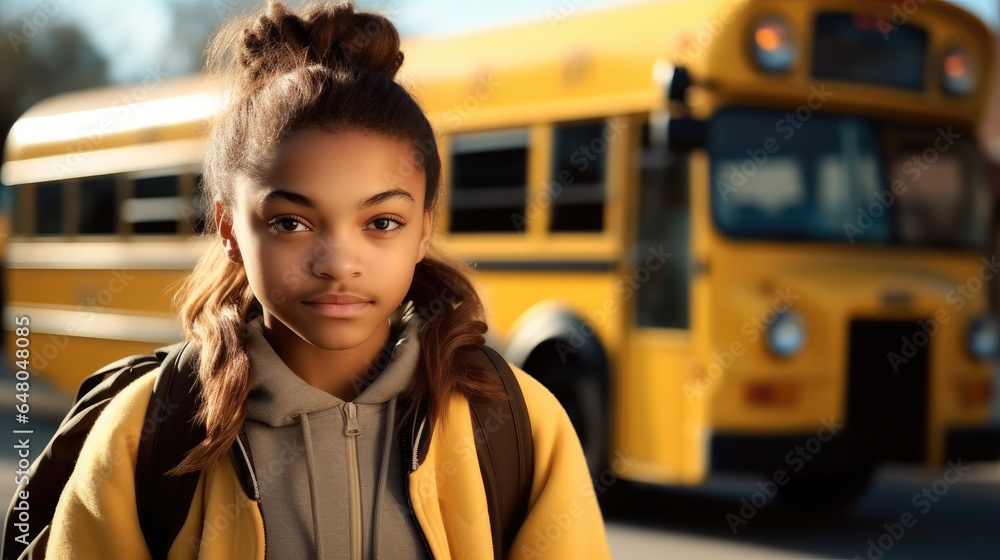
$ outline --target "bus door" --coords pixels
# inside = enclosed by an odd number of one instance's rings
[[[636,117],[641,138],[633,138],[638,168],[632,178],[637,189],[631,189],[633,241],[626,255],[626,277],[618,286],[630,315],[623,355],[622,397],[623,411],[617,441],[640,461],[632,471],[637,477],[659,482],[697,483],[704,472],[709,411],[708,400],[713,391],[712,384],[695,361],[695,340],[693,333],[692,279],[697,283],[698,273],[690,264],[691,222],[690,153],[672,152],[667,148],[665,118],[655,113],[650,117],[642,115]]]

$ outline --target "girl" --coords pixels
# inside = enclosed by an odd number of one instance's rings
[[[338,558],[375,559],[445,558],[492,559],[489,519],[468,406],[469,397],[505,398],[496,373],[468,370],[458,358],[460,350],[484,344],[484,309],[461,263],[437,254],[430,242],[439,195],[440,163],[433,129],[412,96],[393,80],[403,61],[397,29],[379,14],[356,12],[352,2],[312,4],[297,15],[280,2],[269,2],[261,15],[225,26],[209,45],[208,74],[223,76],[228,101],[212,126],[204,162],[205,198],[215,208],[208,232],[215,240],[177,294],[185,333],[199,347],[198,376],[203,394],[195,421],[203,423],[207,436],[173,471],[200,473],[187,518],[166,557],[224,559]],[[102,413],[88,437],[53,518],[46,551],[51,558],[150,558],[136,514],[134,481],[137,443],[156,376],[156,369],[120,392]],[[579,441],[565,410],[544,386],[512,365],[527,404],[535,452],[534,475],[526,518],[507,558],[610,558],[603,521]],[[425,450],[411,455],[397,444],[404,419],[421,419],[415,439]],[[251,496],[237,473],[233,443],[255,463]]]

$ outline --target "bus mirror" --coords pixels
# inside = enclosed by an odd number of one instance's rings
[[[673,74],[669,86],[668,95],[670,100],[685,102],[685,95],[687,90],[692,84],[691,78],[686,68],[681,66],[675,66]]]
[[[673,118],[669,120],[667,127],[667,140],[668,148],[672,151],[689,151],[693,149],[704,147],[707,140],[707,125],[705,121],[685,117],[683,118]]]

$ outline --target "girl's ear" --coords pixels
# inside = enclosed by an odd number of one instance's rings
[[[418,257],[417,262],[422,261],[426,253],[426,248],[434,228],[434,214],[432,209],[423,213],[423,228],[418,251]]]
[[[239,249],[237,240],[233,231],[233,225],[231,219],[225,215],[221,201],[216,200],[215,203],[215,221],[228,257],[234,263],[242,263],[242,256]]]

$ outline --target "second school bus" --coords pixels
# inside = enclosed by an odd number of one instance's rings
[[[893,461],[934,467],[950,459],[997,460],[1000,437],[989,419],[999,329],[984,295],[999,266],[988,241],[989,198],[973,133],[987,99],[992,50],[990,33],[976,17],[948,3],[849,0],[646,2],[571,13],[472,33],[407,40],[401,78],[413,91],[439,131],[447,189],[439,227],[449,249],[473,263],[489,317],[489,342],[554,391],[574,421],[595,479],[619,478],[664,484],[695,485],[718,471],[752,471],[791,477],[782,492],[821,503],[858,492],[878,464]],[[180,339],[166,289],[190,270],[204,241],[191,238],[199,219],[191,202],[199,183],[201,127],[214,108],[212,97],[182,78],[157,85],[93,145],[79,147],[89,124],[121,112],[122,88],[75,93],[43,101],[28,111],[12,129],[2,180],[13,187],[6,329],[14,315],[31,315],[35,331],[63,341],[39,373],[72,391],[83,376],[109,361]],[[95,307],[83,304],[109,288],[114,269],[124,270],[131,284]],[[78,162],[60,177],[52,171],[71,154]]]

